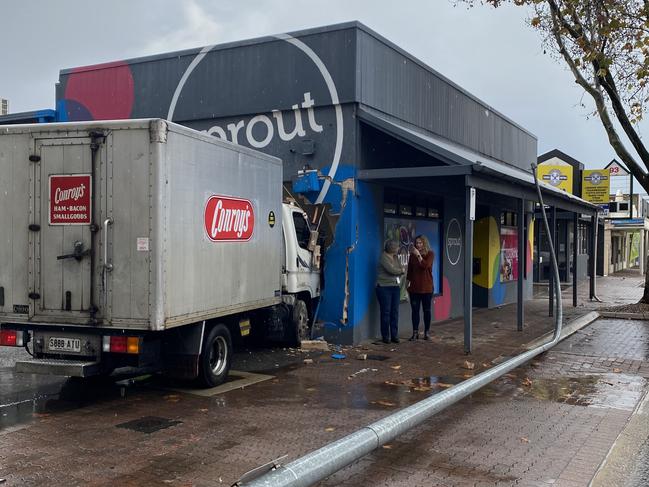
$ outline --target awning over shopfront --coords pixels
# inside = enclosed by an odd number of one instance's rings
[[[401,164],[392,168],[372,169],[359,170],[358,178],[362,180],[385,180],[430,177],[465,176],[467,186],[501,194],[505,193],[515,198],[536,201],[537,197],[531,167],[529,172],[492,159],[429,133],[425,133],[410,127],[405,123],[368,107],[359,107],[358,118],[365,123],[401,141],[430,155],[440,161],[440,165],[411,167]],[[597,215],[598,207],[576,196],[557,189],[546,183],[540,182],[544,199],[546,205],[588,215]]]
[[[538,198],[531,168],[527,171],[499,161],[430,133],[415,128],[409,124],[364,105],[360,105],[357,114],[360,121],[366,125],[430,156],[430,165],[411,164],[407,161],[399,161],[376,168],[368,167],[358,171],[358,178],[363,181],[387,184],[413,185],[427,179],[433,189],[437,181],[440,188],[452,180],[459,191],[463,186],[465,199],[464,292],[465,352],[470,353],[472,349],[473,252],[474,217],[470,216],[482,192],[503,196],[515,201],[518,215],[518,255],[525,255],[526,240],[523,236],[527,219],[531,217],[524,208],[532,202],[537,202]],[[574,230],[576,235],[579,215],[590,215],[594,229],[597,225],[598,207],[578,197],[556,188],[544,182],[540,182],[545,205],[552,207],[550,225],[552,237],[556,247],[557,238],[556,225],[556,208],[573,213]],[[517,326],[520,331],[523,327],[523,279],[518,279],[517,292]],[[549,315],[553,315],[555,306],[552,281],[549,287]],[[595,296],[594,267],[595,258],[591,258],[591,299]],[[573,285],[573,306],[577,305],[577,281]],[[596,247],[596,232],[592,232],[592,249]],[[576,255],[573,260],[576,266]]]

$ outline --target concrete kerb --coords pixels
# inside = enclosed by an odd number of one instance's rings
[[[565,324],[562,329],[560,341],[564,339],[598,319],[601,316],[599,312],[593,311],[578,317]],[[549,332],[524,345],[525,349],[530,350],[538,347],[549,341],[555,332]]]
[[[649,313],[637,313],[619,312],[603,311],[599,311],[600,316],[604,318],[620,319],[635,320],[649,320]]]
[[[642,446],[649,436],[649,391],[646,391],[644,397],[633,412],[626,425],[615,441],[590,483],[588,487],[607,487],[613,485],[627,485],[622,479],[628,480],[633,474],[633,468],[640,453]]]

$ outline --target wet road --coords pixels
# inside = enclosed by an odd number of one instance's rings
[[[23,348],[0,347],[0,432],[5,428],[30,422],[35,418],[50,414],[76,410],[106,401],[117,400],[128,394],[131,389],[136,390],[140,387],[191,389],[192,385],[157,377],[142,376],[135,370],[121,369],[108,378],[99,378],[81,379],[42,375],[18,374],[14,372],[13,367],[16,361],[31,358]],[[276,370],[285,370],[302,362],[304,358],[308,358],[311,354],[292,349],[275,347],[263,349],[247,349],[237,352],[233,361],[233,369],[240,371],[260,371],[272,373]],[[124,382],[136,377],[138,384],[124,386]]]
[[[370,356],[362,362],[354,358],[358,350],[348,350],[346,360],[333,360],[329,354],[314,356],[315,364],[304,365],[304,353],[278,349],[237,354],[235,369],[271,373],[275,378],[251,386],[211,397],[199,397],[158,378],[137,383],[122,397],[121,388],[112,381],[78,381],[49,377],[19,376],[7,367],[21,352],[0,350],[0,478],[7,478],[7,485],[158,485],[199,486],[231,484],[244,472],[284,453],[292,459],[401,408],[458,383],[492,364],[476,357],[475,370],[450,367],[442,339],[432,343],[405,344],[393,349],[377,344],[364,351]],[[556,485],[570,487],[587,484],[629,421],[646,390],[649,377],[649,324],[635,321],[598,320],[525,367],[514,371],[409,433],[323,482],[322,486],[406,485]],[[617,485],[647,485],[647,440],[628,468],[619,472]]]

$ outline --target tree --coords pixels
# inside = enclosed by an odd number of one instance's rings
[[[649,104],[649,0],[464,0],[470,5],[477,3],[488,4],[496,7],[509,3],[532,9],[530,25],[542,34],[544,46],[568,66],[575,80],[594,101],[596,109],[611,146],[643,188],[649,193],[649,152],[638,131],[638,126]],[[649,303],[649,268],[645,278],[645,290],[641,303]],[[623,141],[620,135],[620,129],[629,141]]]

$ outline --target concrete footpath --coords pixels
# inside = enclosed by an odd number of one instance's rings
[[[605,461],[601,466],[591,483],[591,487],[608,487],[614,485],[623,485],[640,487],[649,485],[649,393],[645,392],[644,398],[637,407],[624,429],[609,452]]]
[[[433,340],[386,345],[378,341],[339,350],[346,358],[338,360],[329,352],[306,352],[288,349],[258,350],[237,354],[230,383],[214,390],[199,391],[159,378],[144,379],[125,389],[112,382],[45,381],[33,376],[18,376],[8,366],[0,367],[0,476],[7,486],[37,485],[146,486],[160,485],[197,486],[231,485],[245,472],[285,454],[291,460],[393,412],[462,381],[522,351],[554,326],[547,314],[547,298],[528,301],[524,331],[516,332],[516,305],[474,312],[474,354],[464,356],[462,319],[433,326]],[[321,483],[327,486],[536,485],[587,486],[614,445],[639,408],[649,377],[649,327],[645,321],[600,320],[579,330],[549,352],[431,419],[421,426]],[[579,307],[571,307],[571,289],[563,290],[566,322],[599,307],[633,303],[642,296],[641,276],[627,273],[598,280],[598,294],[604,303],[588,302],[586,282],[580,286]]]

